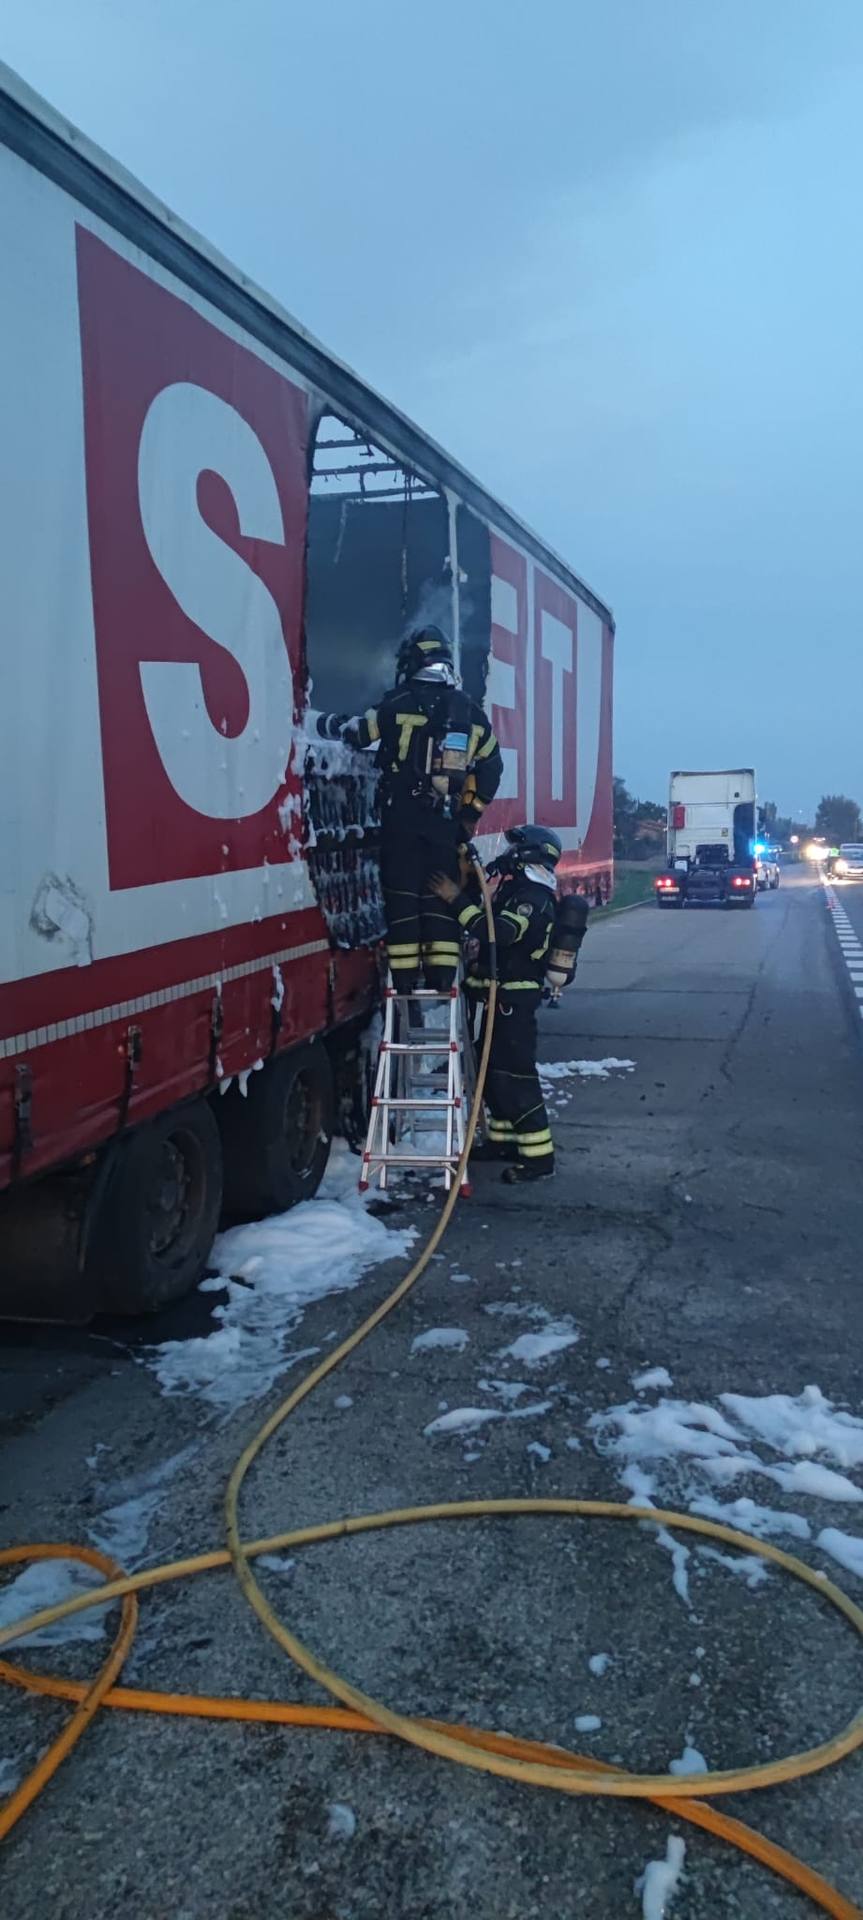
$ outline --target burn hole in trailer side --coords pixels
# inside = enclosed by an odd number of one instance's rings
[[[452,638],[452,593],[447,502],[442,494],[348,423],[325,411],[318,422],[311,458],[307,552],[305,634],[309,713],[361,714],[394,685],[396,658],[401,639],[415,626],[434,622]],[[369,944],[383,937],[384,920],[379,878],[379,814],[375,755],[317,741],[312,720],[307,729],[305,771],[306,839],[310,875],[334,946],[348,948]]]

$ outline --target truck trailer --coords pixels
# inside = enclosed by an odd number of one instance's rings
[[[377,860],[377,775],[368,757],[320,742],[308,721],[313,709],[362,712],[392,684],[397,643],[414,624],[434,620],[452,635],[463,685],[485,704],[502,746],[505,774],[480,847],[490,855],[503,828],[533,816],[563,838],[562,886],[604,901],[612,883],[612,613],[564,562],[410,421],[331,355],[291,316],[6,69],[0,69],[0,229],[3,259],[0,568],[3,578],[0,797],[0,1313],[68,1319],[152,1310],[177,1298],[200,1278],[219,1217],[253,1218],[314,1194],[335,1128],[363,1098],[362,1034],[378,1000],[383,919]]]
[[[656,905],[664,910],[698,906],[753,907],[757,891],[756,844],[756,780],[753,768],[711,771],[674,771],[670,778],[667,829],[667,859],[665,871],[654,882]]]

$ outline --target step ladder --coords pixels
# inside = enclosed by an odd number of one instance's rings
[[[462,1154],[475,1087],[475,1054],[467,1003],[459,983],[444,991],[421,989],[401,995],[390,983],[384,991],[384,1022],[359,1188],[364,1192],[374,1183],[386,1190],[390,1170],[440,1168],[449,1192]],[[467,1179],[460,1188],[464,1195],[471,1191]],[[437,1011],[445,1017],[438,1023],[433,1020]]]

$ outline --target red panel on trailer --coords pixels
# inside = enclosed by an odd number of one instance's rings
[[[110,880],[112,890],[237,869],[284,857],[278,808],[301,783],[286,773],[301,669],[302,582],[307,512],[307,397],[298,387],[80,226],[77,235],[88,515]],[[261,752],[259,744],[272,708],[283,709],[283,754]],[[216,770],[235,773],[228,814],[212,777]]]

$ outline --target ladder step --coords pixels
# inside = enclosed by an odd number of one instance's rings
[[[382,1166],[391,1167],[432,1166],[451,1169],[457,1166],[461,1157],[460,1151],[454,1149],[451,1154],[442,1153],[426,1155],[407,1155],[391,1153],[385,1154],[373,1154],[364,1160],[364,1170],[366,1174]]]
[[[453,1099],[427,1098],[393,1098],[384,1095],[373,1097],[372,1103],[373,1107],[397,1110],[424,1110],[433,1111],[442,1115],[449,1109],[459,1109],[462,1104],[460,1096]]]
[[[386,1189],[389,1172],[438,1169],[448,1190],[457,1177],[475,1079],[471,1032],[463,997],[458,987],[400,992],[392,981],[385,990],[384,1023],[360,1182],[363,1192],[373,1185]],[[425,1003],[447,1011],[422,1016]]]
[[[459,1051],[455,1043],[447,1039],[445,1041],[426,1043],[398,1043],[387,1041],[381,1042],[381,1051],[391,1054],[408,1055],[446,1054]]]
[[[394,989],[387,989],[384,997],[406,1003],[421,1001],[448,1001],[457,996],[457,989],[434,990],[426,989],[419,989],[409,993],[400,993]]]

